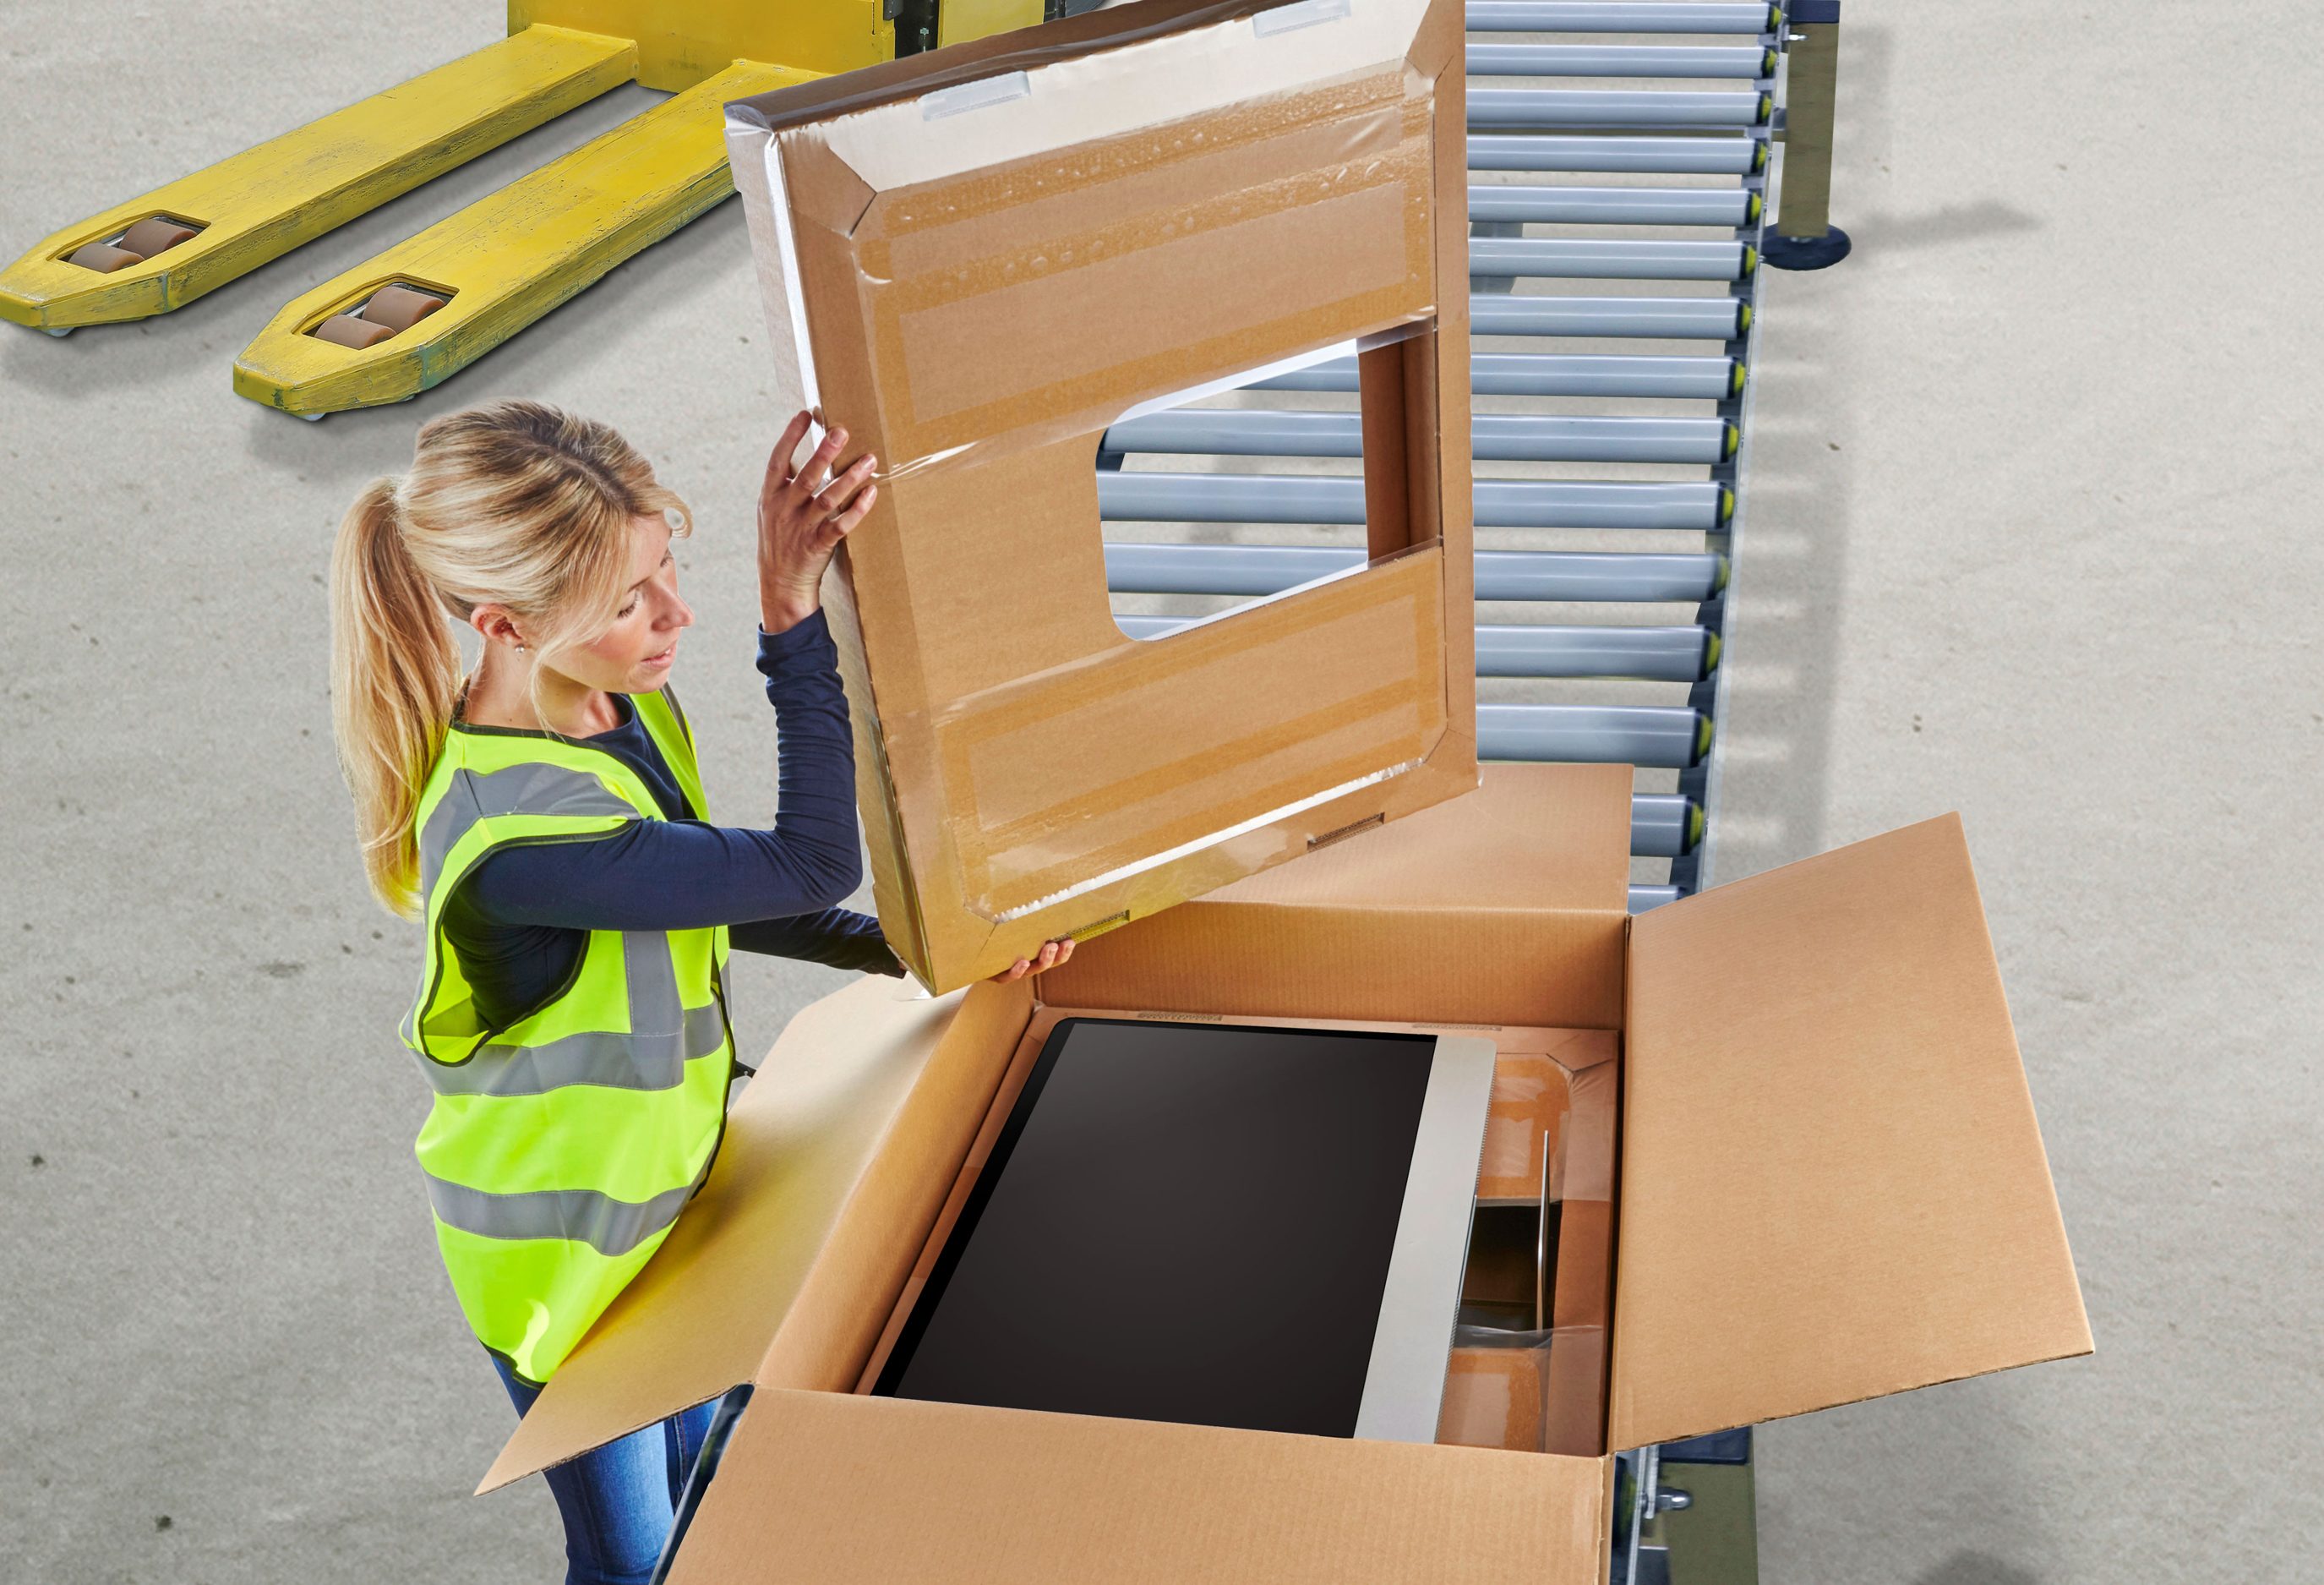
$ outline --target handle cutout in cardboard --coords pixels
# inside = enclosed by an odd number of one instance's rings
[[[1134,641],[1156,642],[1364,570],[1370,556],[1359,412],[1296,411],[1272,418],[1276,399],[1253,386],[1325,362],[1359,358],[1365,348],[1421,329],[1411,326],[1391,338],[1347,342],[1242,371],[1131,408],[1108,425],[1100,442],[1098,490],[1106,522],[1106,570],[1116,626]],[[1183,456],[1231,456],[1225,471],[1203,470],[1190,478]],[[1286,423],[1305,440],[1296,453],[1277,449]],[[1211,552],[1220,546],[1248,547],[1222,558]]]

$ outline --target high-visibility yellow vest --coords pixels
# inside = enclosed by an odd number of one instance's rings
[[[598,839],[639,819],[664,819],[650,786],[613,753],[540,732],[453,723],[415,812],[427,945],[419,996],[401,1029],[436,1093],[415,1146],[434,1210],[438,1240],[461,1307],[478,1338],[534,1384],[547,1381],[599,1314],[650,1256],[707,1171],[724,1126],[725,1097],[735,1063],[722,976],[729,947],[725,926],[668,932],[591,931],[569,983],[513,1023],[488,1025],[443,930],[444,907],[461,880],[491,853],[519,844]],[[659,749],[697,819],[707,817],[689,728],[667,691],[631,696],[639,718]]]

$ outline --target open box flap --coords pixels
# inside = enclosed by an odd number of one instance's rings
[[[670,1585],[741,1585],[781,1580],[845,1585],[942,1580],[949,1585],[1181,1585],[1191,1580],[1277,1585],[1595,1585],[1606,1577],[1608,1478],[1604,1460],[1472,1449],[1283,1434],[876,1397],[761,1390],[742,1419],[675,1561]]]
[[[1712,890],[1632,921],[1609,1447],[1638,1447],[2089,1350],[2091,1340],[1959,817],[1950,814]]]
[[[1335,840],[1314,852],[1079,945],[1069,963],[1043,976],[1039,994],[1051,1006],[1584,1028],[1619,1026],[1633,774],[1628,765],[1494,765],[1484,767],[1478,791]]]
[[[1481,767],[1478,791],[1381,828],[1360,831],[1319,848],[1301,862],[1254,875],[1210,894],[1210,905],[1349,906],[1393,911],[1590,913],[1619,919],[1627,914],[1632,772],[1629,766],[1496,764]]]
[[[929,998],[899,979],[870,976],[799,1012],[732,1108],[710,1178],[652,1259],[616,1299],[549,1382],[477,1488],[488,1490],[568,1459],[758,1376],[770,1358],[819,1358],[835,1349],[858,1359],[862,1345],[852,1339],[835,1344],[821,1333],[883,1304],[893,1290],[864,1303],[816,1303],[818,1285],[867,1281],[864,1223],[895,1168],[924,1162],[929,1176],[946,1174],[942,1140],[919,1152],[881,1149],[902,1130],[945,1121],[923,1115],[978,1075],[964,1072],[959,1085],[937,1082],[987,1058],[995,1031],[1029,1017],[1032,996],[1022,983]],[[795,1310],[821,1319],[786,1327]],[[967,1106],[962,1126],[973,1129],[978,1108]]]

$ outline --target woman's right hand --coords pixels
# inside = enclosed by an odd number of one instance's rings
[[[845,429],[829,429],[802,467],[793,470],[792,459],[811,422],[821,420],[820,410],[799,412],[789,422],[770,456],[760,499],[758,562],[763,630],[770,634],[783,632],[818,609],[820,580],[840,540],[865,515],[877,496],[877,486],[869,482],[877,459],[866,453],[833,477],[830,467],[847,441]]]
[[[989,977],[994,983],[1008,984],[1031,974],[1038,974],[1068,961],[1074,947],[1072,938],[1060,938],[1045,943],[1035,959],[1019,959],[1010,969]]]

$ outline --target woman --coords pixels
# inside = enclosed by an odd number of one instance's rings
[[[759,666],[778,714],[778,820],[768,830],[708,825],[690,728],[667,685],[691,611],[679,597],[669,540],[691,531],[690,514],[635,450],[607,427],[535,403],[510,400],[423,424],[408,476],[373,482],[341,523],[332,563],[334,722],[372,888],[389,909],[426,926],[420,993],[401,1027],[435,1092],[416,1145],[452,1286],[521,1414],[606,1305],[651,1255],[710,1169],[736,1063],[723,973],[730,946],[899,976],[875,922],[836,906],[860,881],[849,722],[817,590],[835,548],[878,497],[868,454],[832,474],[846,431],[830,431],[800,468],[790,464],[814,414],[793,416],[771,456],[758,507]],[[647,1580],[713,1405],[706,1404],[551,1471],[575,1585]],[[464,680],[447,616],[483,639],[482,663]],[[1004,980],[1065,960],[1071,946],[1051,943]]]

